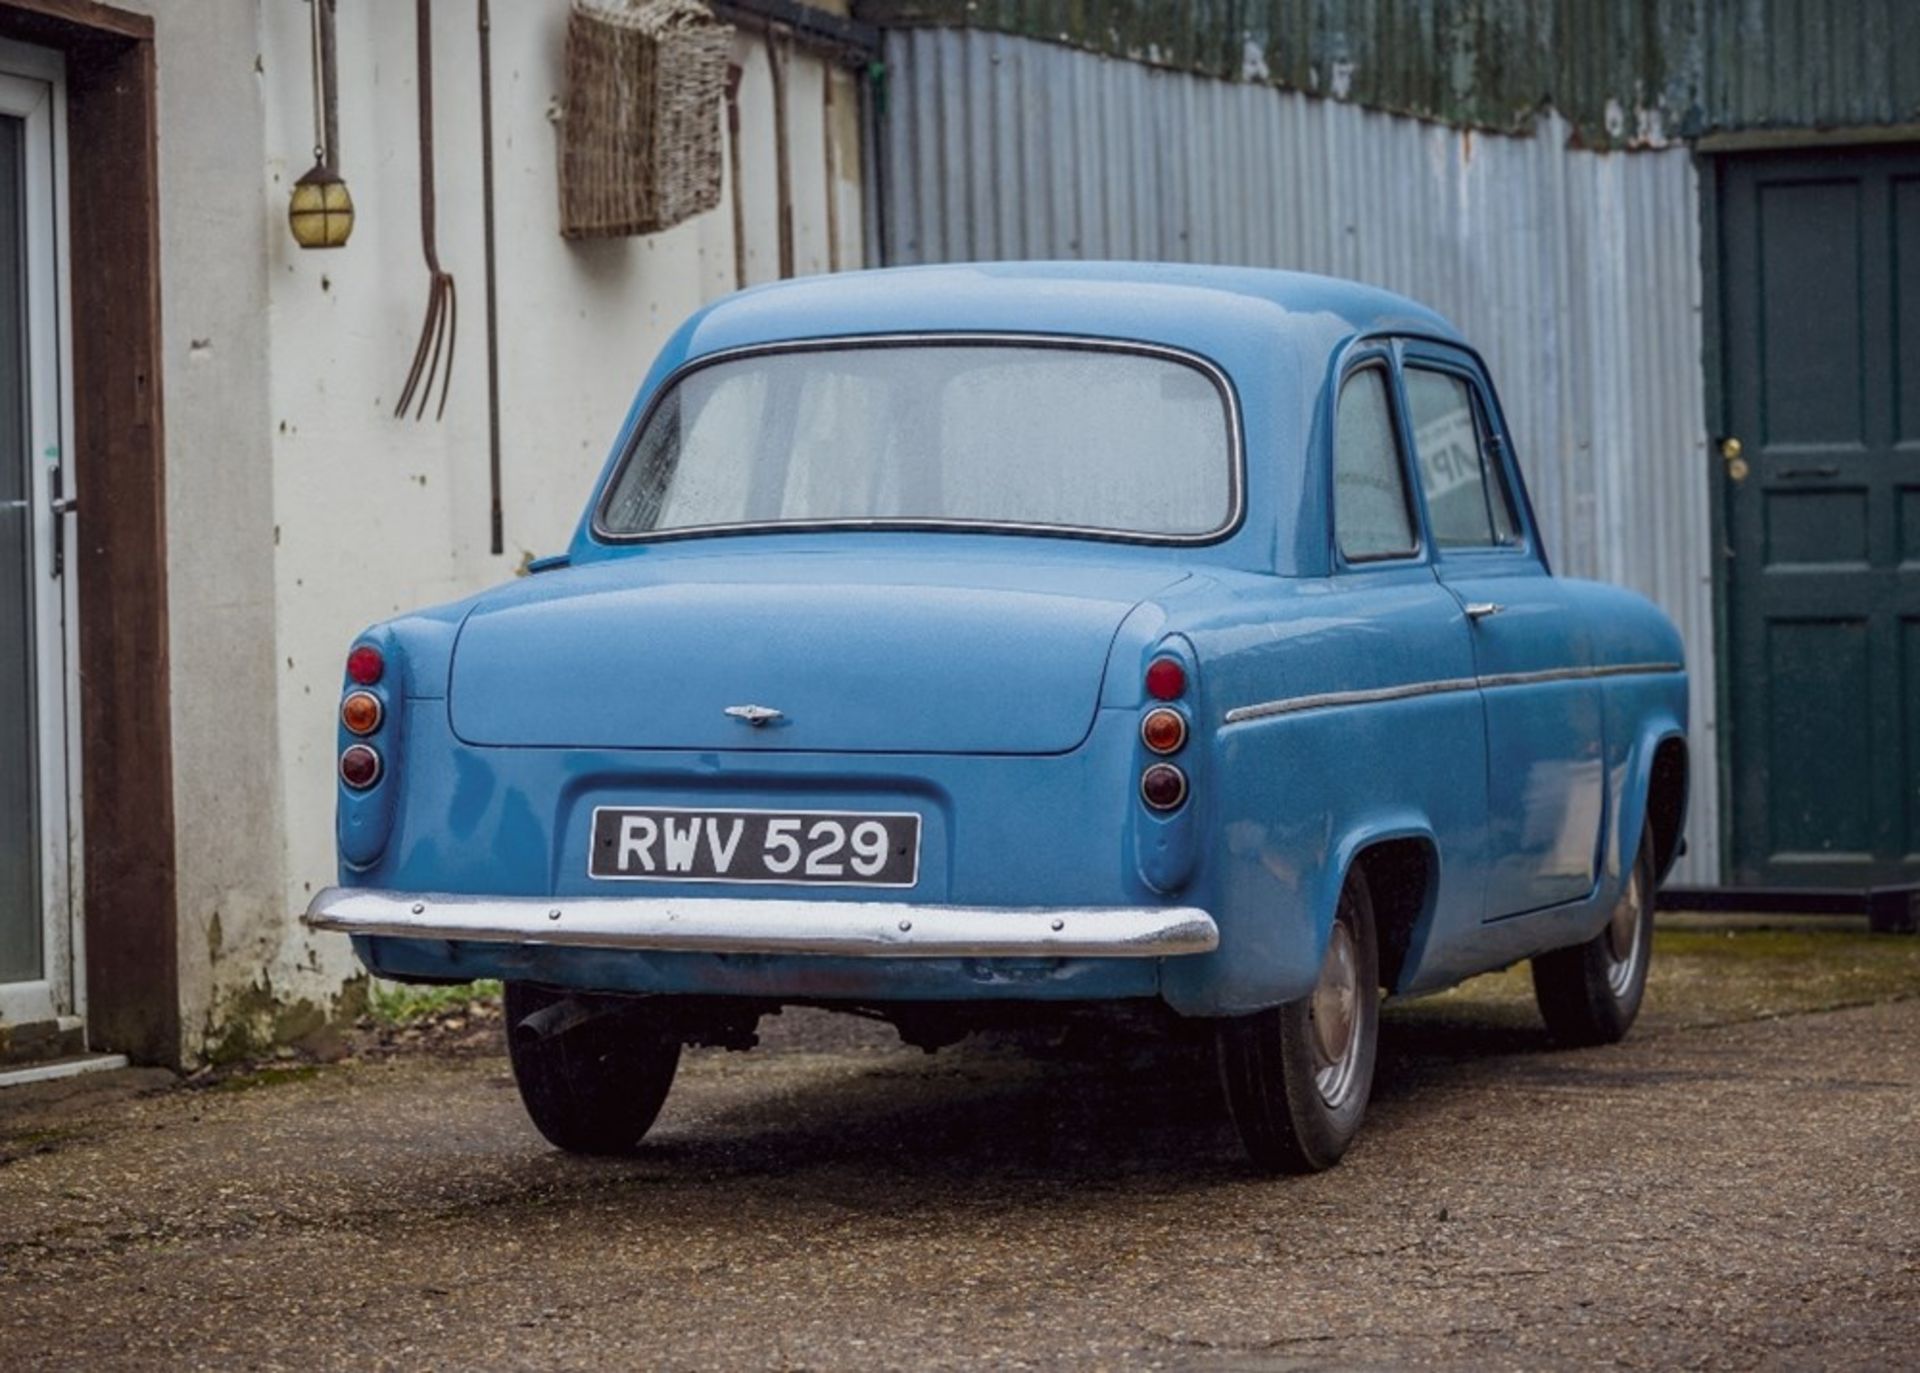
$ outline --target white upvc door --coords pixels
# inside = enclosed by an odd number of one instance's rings
[[[0,590],[0,1022],[16,1024],[66,1019],[83,1014],[78,921],[79,808],[72,783],[77,777],[77,657],[72,647],[75,601],[62,540],[71,534],[71,517],[58,504],[72,489],[66,437],[72,432],[64,333],[66,303],[64,93],[60,57],[42,50],[0,42],[0,330]]]

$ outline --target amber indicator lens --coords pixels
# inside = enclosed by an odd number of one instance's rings
[[[356,691],[346,696],[341,705],[341,718],[345,728],[355,735],[369,735],[378,728],[382,720],[383,711],[379,699],[370,692]]]
[[[1141,732],[1143,742],[1147,748],[1155,753],[1165,755],[1177,752],[1187,740],[1187,723],[1179,711],[1161,706],[1150,711],[1142,719]]]
[[[339,766],[341,778],[346,785],[357,790],[364,790],[372,786],[379,778],[381,771],[381,759],[376,750],[366,744],[354,744],[341,754]]]
[[[1155,810],[1166,811],[1177,808],[1186,798],[1188,786],[1185,774],[1176,766],[1159,762],[1147,768],[1141,778],[1141,794],[1147,805]]]
[[[371,645],[361,645],[352,650],[347,661],[347,672],[350,679],[358,685],[369,686],[380,681],[384,671],[384,659],[379,650]]]
[[[1164,701],[1177,699],[1184,694],[1186,687],[1186,673],[1180,662],[1171,658],[1162,658],[1154,661],[1147,670],[1145,683],[1149,695],[1155,699]]]

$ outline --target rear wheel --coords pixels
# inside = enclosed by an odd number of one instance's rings
[[[672,1025],[651,1006],[574,1008],[567,993],[523,983],[508,983],[504,993],[509,1052],[516,1083],[531,1121],[551,1144],[569,1152],[593,1155],[619,1155],[633,1152],[660,1112],[677,1068],[682,1043]],[[524,1023],[538,1015],[541,1034]]]
[[[1378,957],[1373,908],[1364,873],[1356,867],[1347,879],[1315,987],[1305,999],[1218,1023],[1218,1057],[1229,1110],[1247,1153],[1258,1167],[1273,1172],[1305,1173],[1328,1169],[1341,1158],[1358,1132],[1370,1094],[1378,1040]]]
[[[1558,1040],[1575,1046],[1616,1042],[1625,1036],[1635,1019],[1643,999],[1651,954],[1656,877],[1652,835],[1643,828],[1633,868],[1605,928],[1585,943],[1534,957],[1531,967],[1536,1002],[1551,1034]]]

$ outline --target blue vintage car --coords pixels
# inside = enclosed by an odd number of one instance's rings
[[[311,924],[348,933],[371,971],[401,981],[505,979],[512,1064],[533,1122],[562,1149],[631,1151],[656,1117],[686,1042],[748,1047],[763,1013],[802,1004],[879,1014],[928,1047],[1007,1017],[1129,1002],[1212,1030],[1232,1118],[1257,1165],[1296,1172],[1330,1166],[1354,1138],[1370,1092],[1380,995],[1431,991],[1527,957],[1549,1028],[1571,1043],[1618,1039],[1636,1016],[1647,973],[1654,891],[1680,845],[1688,773],[1682,644],[1667,618],[1636,594],[1553,575],[1482,360],[1445,320],[1407,299],[1350,283],[1289,273],[1182,266],[1031,264],[889,270],[784,283],[720,300],[677,331],[646,378],[568,551],[507,587],[370,628],[351,649],[341,709],[338,884],[312,901]]]

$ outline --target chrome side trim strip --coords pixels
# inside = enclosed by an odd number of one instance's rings
[[[1638,663],[1550,669],[1467,678],[1443,679],[1378,688],[1312,694],[1235,707],[1225,712],[1225,723],[1230,724],[1306,711],[1379,703],[1435,694],[1546,683],[1556,681],[1673,673],[1684,670],[1681,663]]]
[[[1483,689],[1566,680],[1600,678],[1635,675],[1652,675],[1681,672],[1684,667],[1679,663],[1638,663],[1541,670],[1530,672],[1488,675],[1478,679]]]
[[[1475,689],[1479,685],[1476,678],[1445,679],[1380,688],[1321,693],[1282,699],[1230,709],[1224,718],[1228,724],[1304,711],[1392,701],[1414,697]]]
[[[1152,958],[1210,952],[1219,946],[1218,926],[1206,911],[1190,907],[1078,907],[1000,908],[825,900],[601,897],[541,898],[431,894],[334,887],[315,895],[304,918],[308,927],[352,935],[623,950],[806,954],[851,957],[1091,957]]]

